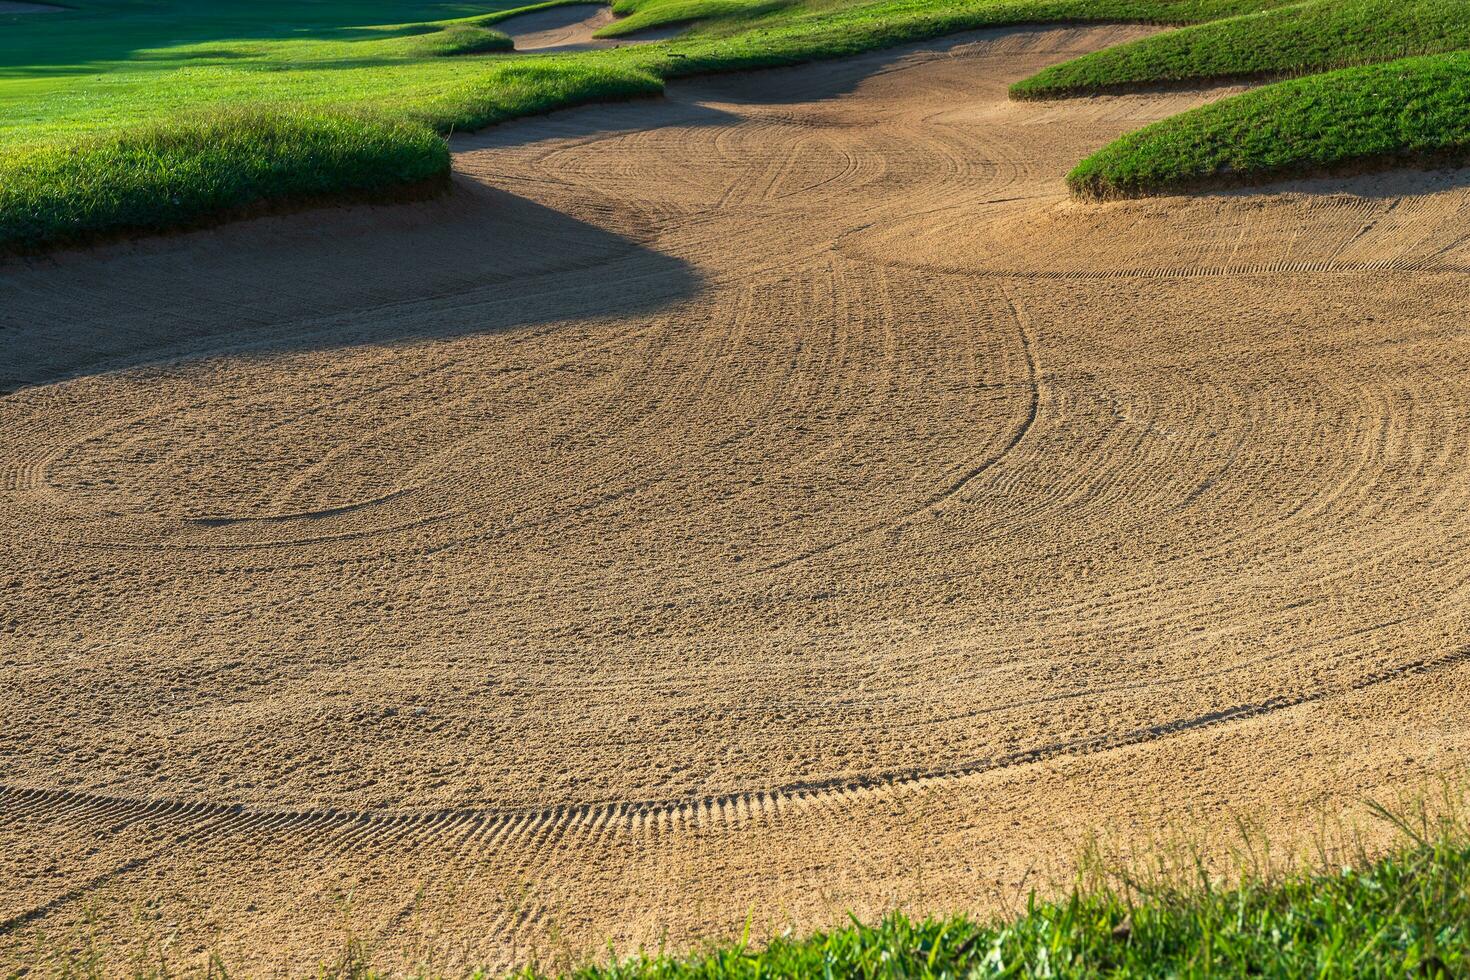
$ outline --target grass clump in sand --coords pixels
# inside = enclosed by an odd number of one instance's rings
[[[1470,161],[1470,52],[1458,52],[1341,71],[1282,82],[1167,119],[1118,140],[1080,163],[1067,180],[1079,196],[1104,199],[1262,182],[1268,179],[1350,172],[1399,165],[1462,165]]]
[[[1047,69],[1010,87],[1015,98],[1048,98],[1128,90],[1146,86],[1192,84],[1299,75],[1470,48],[1470,12],[1463,0],[1319,0],[1189,27],[1089,54]]]

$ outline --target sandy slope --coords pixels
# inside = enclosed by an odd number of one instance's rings
[[[596,31],[614,20],[611,8],[598,4],[572,4],[517,16],[498,23],[495,27],[511,36],[518,51],[578,49],[599,46],[610,46],[611,42],[602,42],[594,36]]]
[[[500,23],[497,28],[512,36],[516,50],[551,50],[588,47],[598,43],[594,32],[614,20],[610,7],[593,4],[583,5],[579,4],[558,7],[510,18]]]
[[[381,961],[510,962],[639,942],[831,922],[853,910],[989,908],[1097,826],[1144,833],[1245,808],[1290,836],[1320,807],[1459,769],[1470,737],[1466,572],[1470,392],[1463,378],[1469,193],[1462,175],[1385,177],[1250,195],[1084,207],[1066,202],[1060,175],[1092,146],[1204,97],[1177,95],[1009,104],[1006,82],[1136,30],[1006,31],[835,64],[676,85],[665,102],[579,109],[458,141],[456,195],[433,205],[309,215],[0,269],[0,510],[6,587],[0,595],[0,747],[0,959],[16,957],[94,908],[114,942],[179,933],[174,956],[216,946],[256,969],[303,969],[346,929],[373,937]]]
[[[611,39],[597,38],[596,32],[616,20],[609,6],[588,3],[564,5],[517,16],[495,23],[495,28],[511,36],[517,51],[546,53],[550,52],[615,47],[669,39],[684,32],[684,25],[638,32],[634,35]]]

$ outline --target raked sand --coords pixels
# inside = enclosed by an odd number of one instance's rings
[[[1143,32],[1097,28],[1002,31],[803,68],[675,83],[665,100],[587,107],[455,139],[456,190],[431,204],[330,210],[0,266],[0,505],[0,965],[57,945],[86,915],[116,950],[172,935],[175,963],[216,950],[247,973],[303,972],[357,934],[381,964],[514,964],[621,948],[824,925],[888,909],[989,911],[1071,857],[1092,830],[1147,836],[1247,812],[1283,838],[1309,832],[1317,814],[1462,769],[1470,739],[1470,375],[1470,187],[1462,174],[1402,175],[1104,206],[1069,203],[1061,177],[1073,162],[1115,136],[1225,91],[1011,104],[1004,86],[1048,64]]]

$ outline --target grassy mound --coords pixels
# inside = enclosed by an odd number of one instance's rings
[[[1091,54],[1047,69],[1011,87],[1014,98],[1046,98],[1134,89],[1145,86],[1186,84],[1304,74],[1470,48],[1470,12],[1461,0],[1319,0],[1295,6],[1190,27]]]
[[[722,21],[725,26],[783,10],[791,6],[794,0],[766,0],[759,2],[747,0],[637,0],[614,0],[612,10],[620,19],[600,29],[596,36],[604,38],[626,37],[647,30],[702,21],[707,25]]]
[[[1013,98],[1049,98],[1133,90],[1143,87],[1286,77],[1285,81],[1169,119],[1124,137],[1080,163],[1067,180],[1080,198],[1105,199],[1262,183],[1295,176],[1333,175],[1403,166],[1464,165],[1470,158],[1470,5],[1458,0],[1310,0],[1300,4],[1201,24],[1088,55],[1045,70],[1011,87]]]
[[[411,109],[413,117],[441,132],[474,130],[510,119],[592,102],[619,100],[660,94],[663,89],[662,76],[655,67],[633,59],[578,58],[561,61],[541,57],[515,61],[505,60],[494,62],[472,78],[435,97],[426,97]]]
[[[1246,977],[1457,977],[1470,975],[1470,843],[1460,831],[1419,839],[1384,858],[1329,874],[1298,875],[1275,881],[1247,878],[1224,890],[1204,878],[1192,886],[1089,886],[1056,903],[1032,901],[1023,917],[1011,922],[982,924],[963,918],[916,922],[895,914],[872,927],[861,924],[801,939],[781,939],[760,950],[737,944],[688,959],[638,959],[576,971],[577,980],[798,977]]]
[[[1118,140],[1080,163],[1067,179],[1074,192],[1086,198],[1105,199],[1251,183],[1294,176],[1347,173],[1398,165],[1452,165],[1470,162],[1470,51],[1347,70],[1279,83],[1167,119]]]
[[[452,24],[428,34],[428,44],[421,42],[415,45],[416,53],[428,56],[464,55],[512,51],[514,46],[511,38],[507,34],[474,24]]]
[[[1017,95],[1042,96],[1150,84],[1311,72],[1336,65],[1386,62],[1386,73],[1323,75],[1190,114],[1133,135],[1085,161],[1071,177],[1080,195],[1118,196],[1409,161],[1457,160],[1464,141],[1465,60],[1453,52],[1470,50],[1470,4],[1456,0],[616,0],[624,17],[606,35],[692,22],[693,32],[677,41],[609,50],[526,56],[504,53],[511,42],[493,24],[522,10],[514,0],[382,0],[373,13],[398,15],[402,22],[363,26],[360,2],[324,0],[305,5],[285,0],[76,0],[72,8],[43,18],[15,18],[0,35],[0,249],[33,248],[103,233],[174,228],[265,202],[359,194],[419,181],[431,156],[443,173],[443,147],[430,152],[431,136],[579,103],[657,94],[667,78],[832,58],[972,29],[1030,23],[1123,21],[1197,25],[1056,67],[1017,86]],[[1439,60],[1385,61],[1418,52],[1442,52]]]
[[[255,209],[264,204],[400,190],[448,175],[449,157],[445,141],[424,124],[341,114],[286,113],[272,108],[219,111],[198,121],[144,127],[134,131],[5,149],[0,155],[0,243],[20,250],[50,243],[85,240],[126,231],[147,231],[194,225],[228,213]]]

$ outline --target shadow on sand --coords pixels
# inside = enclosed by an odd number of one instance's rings
[[[600,226],[460,176],[449,196],[426,203],[319,210],[139,242],[0,263],[0,393],[80,375],[216,354],[251,356],[507,330],[543,323],[650,311],[695,295],[701,284],[690,266],[643,243],[636,214],[612,214]]]

